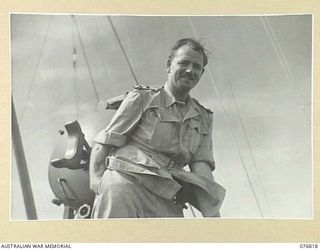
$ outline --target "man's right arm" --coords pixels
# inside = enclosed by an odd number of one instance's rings
[[[103,174],[106,169],[105,161],[106,157],[110,151],[114,147],[120,147],[126,144],[127,137],[135,127],[139,121],[142,115],[143,106],[142,99],[140,92],[136,90],[128,92],[117,111],[110,122],[106,128],[100,131],[94,140],[95,143],[93,147],[91,152],[89,169],[90,179],[90,188],[96,193],[98,193],[98,189],[101,178]]]
[[[111,145],[103,145],[99,143],[96,143],[93,147],[91,151],[89,168],[90,178],[90,189],[96,193],[97,195],[98,191],[98,186],[105,170],[106,169],[105,160],[112,147]]]

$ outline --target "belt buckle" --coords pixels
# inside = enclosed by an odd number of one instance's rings
[[[175,167],[176,163],[174,160],[170,159],[170,160],[167,165],[167,167],[166,165],[167,169],[173,169]]]

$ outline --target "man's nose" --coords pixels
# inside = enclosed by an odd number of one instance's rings
[[[194,66],[190,65],[184,70],[188,73],[191,73],[193,71],[193,67]]]

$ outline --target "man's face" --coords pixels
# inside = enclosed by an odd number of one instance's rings
[[[194,50],[188,45],[184,45],[179,48],[176,52],[174,57],[172,58],[171,63],[167,69],[168,75],[168,84],[176,90],[186,91],[190,91],[191,89],[195,87],[200,79],[204,69],[203,66],[203,55],[200,53]]]

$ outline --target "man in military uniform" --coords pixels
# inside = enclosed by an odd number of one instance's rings
[[[92,214],[92,218],[122,218],[171,217],[183,217],[183,211],[186,201],[199,209],[205,217],[219,217],[219,210],[226,191],[214,181],[212,173],[215,167],[212,148],[213,113],[205,108],[189,95],[190,91],[198,84],[208,60],[206,50],[196,40],[187,38],[177,41],[172,50],[167,62],[168,80],[162,88],[140,87],[135,87],[132,91],[128,92],[110,123],[106,128],[97,135],[91,154],[90,167],[90,187],[96,194]]]

